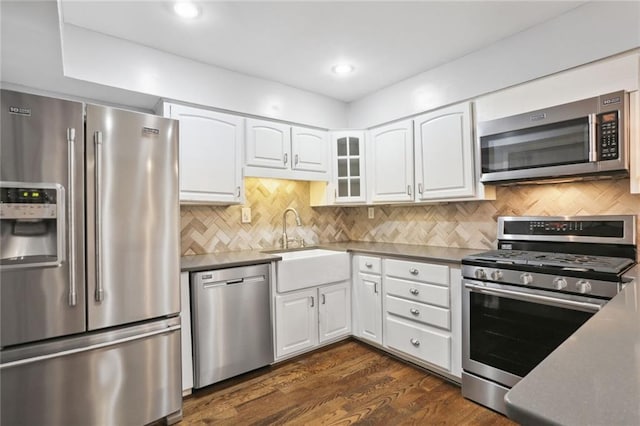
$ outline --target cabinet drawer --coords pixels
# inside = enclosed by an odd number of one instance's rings
[[[449,291],[449,287],[407,281],[395,278],[387,277],[385,281],[385,292],[387,294],[407,299],[418,302],[426,303],[446,308],[450,307]]]
[[[449,266],[391,259],[385,259],[385,274],[389,276],[443,285],[449,285]]]
[[[387,295],[385,298],[386,305],[386,311],[390,314],[396,315],[410,320],[415,321],[449,330],[450,330],[450,310],[410,301]]]
[[[360,271],[363,272],[377,274],[381,274],[381,259],[376,257],[364,256],[358,256],[358,266]]]
[[[450,371],[451,361],[451,337],[431,331],[417,325],[408,324],[394,318],[386,317],[386,323],[387,327],[386,344],[389,348],[395,349]]]

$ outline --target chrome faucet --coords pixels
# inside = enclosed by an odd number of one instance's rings
[[[283,223],[282,238],[281,245],[283,249],[287,249],[290,241],[295,241],[295,239],[289,239],[287,235],[286,220],[288,212],[293,212],[295,215],[296,225],[301,226],[300,218],[298,213],[295,209],[290,207],[285,210],[283,214]]]

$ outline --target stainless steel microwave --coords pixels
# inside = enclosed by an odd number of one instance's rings
[[[629,169],[628,151],[629,147],[629,102],[627,93],[620,91],[596,97],[504,118],[478,123],[478,139],[481,161],[481,181],[485,183],[506,184],[518,182],[556,180],[576,180],[588,177],[611,177],[628,175]]]

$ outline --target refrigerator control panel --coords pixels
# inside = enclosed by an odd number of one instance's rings
[[[0,219],[56,219],[58,214],[57,197],[57,191],[55,188],[35,187],[10,187],[4,186],[0,188]]]

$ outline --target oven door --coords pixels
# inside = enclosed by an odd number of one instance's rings
[[[605,304],[605,300],[520,287],[463,279],[463,351],[462,364],[465,371],[501,384],[509,388],[513,386],[570,336],[596,312]]]

